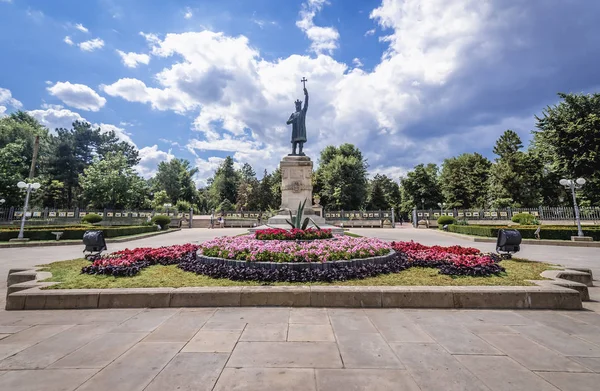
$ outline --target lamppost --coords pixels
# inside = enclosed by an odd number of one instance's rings
[[[425,210],[425,203],[424,205],[425,199],[423,198],[421,198],[421,201],[423,210]]]
[[[26,217],[30,196],[32,190],[34,191],[40,188],[42,186],[38,183],[28,183],[21,181],[17,183],[17,187],[22,190],[26,192],[25,205],[24,203],[23,213],[21,221],[20,231],[19,232],[18,239],[22,240],[24,237],[24,228]]]
[[[558,182],[567,189],[570,189],[572,195],[574,207],[576,222],[578,230],[578,237],[584,237],[581,225],[579,208],[577,204],[576,197],[576,190],[581,188],[585,185],[586,181],[584,178],[579,178],[575,180],[571,179],[562,179]]]
[[[440,202],[442,203],[438,203],[439,208],[440,207],[442,214],[442,215],[444,214],[444,210],[445,208],[448,204],[444,202]]]
[[[173,206],[172,205],[171,203],[166,203],[162,205],[166,208],[167,215],[169,215],[169,208]]]

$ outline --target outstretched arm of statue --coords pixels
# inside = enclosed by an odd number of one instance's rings
[[[293,117],[294,117],[294,113],[292,113],[286,123],[288,125],[293,123],[294,122]]]
[[[305,98],[303,111],[306,112],[308,107],[308,102],[309,98],[307,89],[305,88],[304,87],[304,92]]]

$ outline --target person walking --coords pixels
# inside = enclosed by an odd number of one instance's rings
[[[209,229],[214,229],[214,213],[212,213],[210,217],[210,224]]]

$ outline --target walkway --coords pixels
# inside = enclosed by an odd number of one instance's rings
[[[0,312],[0,389],[14,391],[55,390],[104,391],[235,390],[258,391],[281,390],[370,390],[537,390],[597,390],[600,383],[600,315],[594,312],[397,310],[252,308],[208,309],[184,309]]]

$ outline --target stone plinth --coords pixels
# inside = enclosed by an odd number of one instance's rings
[[[281,189],[282,193],[282,197],[280,209],[289,209],[293,211],[297,210],[299,203],[307,202],[304,210],[305,214],[310,215],[314,214],[312,207],[312,189],[313,191],[312,181],[313,163],[308,156],[285,156],[280,163],[282,182]]]

